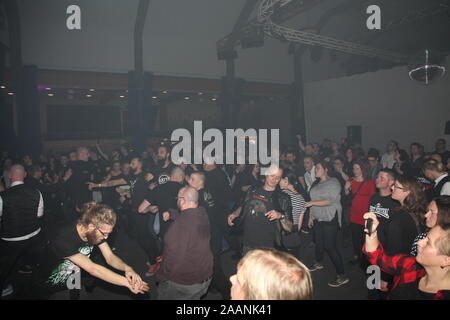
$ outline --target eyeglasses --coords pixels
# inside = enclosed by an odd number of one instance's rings
[[[402,187],[400,187],[394,184],[393,188],[395,189],[406,190],[406,188]]]
[[[99,227],[96,227],[97,230],[101,233],[104,238],[106,238],[112,233],[106,233],[102,231],[101,231]]]

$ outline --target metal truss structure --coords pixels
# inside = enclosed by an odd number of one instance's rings
[[[259,8],[257,17],[258,23],[264,26],[265,33],[270,36],[278,39],[295,43],[301,43],[309,45],[315,45],[345,53],[359,55],[374,58],[378,58],[398,63],[406,63],[408,56],[384,50],[337,39],[309,32],[297,30],[279,25],[273,22],[271,18],[278,9],[289,4],[293,0],[263,0]]]

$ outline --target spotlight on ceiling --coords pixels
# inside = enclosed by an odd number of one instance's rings
[[[427,85],[441,78],[445,75],[446,69],[443,65],[444,59],[445,61],[445,56],[436,52],[432,52],[427,49],[415,55],[410,59],[408,66],[409,76],[411,79]]]

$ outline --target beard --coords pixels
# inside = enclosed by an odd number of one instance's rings
[[[134,175],[136,173],[137,169],[135,168],[131,168],[130,166],[129,172]]]
[[[158,159],[157,162],[158,166],[163,167],[165,163],[166,159],[164,158],[162,159]]]
[[[89,244],[91,245],[95,245],[100,243],[101,241],[102,240],[98,238],[96,234],[96,230],[94,230],[92,231],[87,233],[86,236],[87,239]]]

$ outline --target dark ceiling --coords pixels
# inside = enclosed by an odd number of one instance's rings
[[[405,62],[394,62],[379,58],[372,58],[359,55],[344,53],[329,49],[323,48],[320,44],[313,46],[300,43],[294,45],[302,51],[304,64],[314,64],[315,80],[338,77],[390,68],[400,65],[406,65],[413,56],[428,49],[435,53],[441,53],[443,57],[450,55],[450,0],[329,0],[293,0],[275,10],[272,20],[278,24],[291,28],[371,47],[401,54],[406,57]],[[366,26],[366,21],[370,15],[365,12],[370,5],[378,5],[381,10],[381,30],[369,30]],[[253,17],[247,20],[253,23],[256,21],[256,13],[262,1],[254,3]]]

